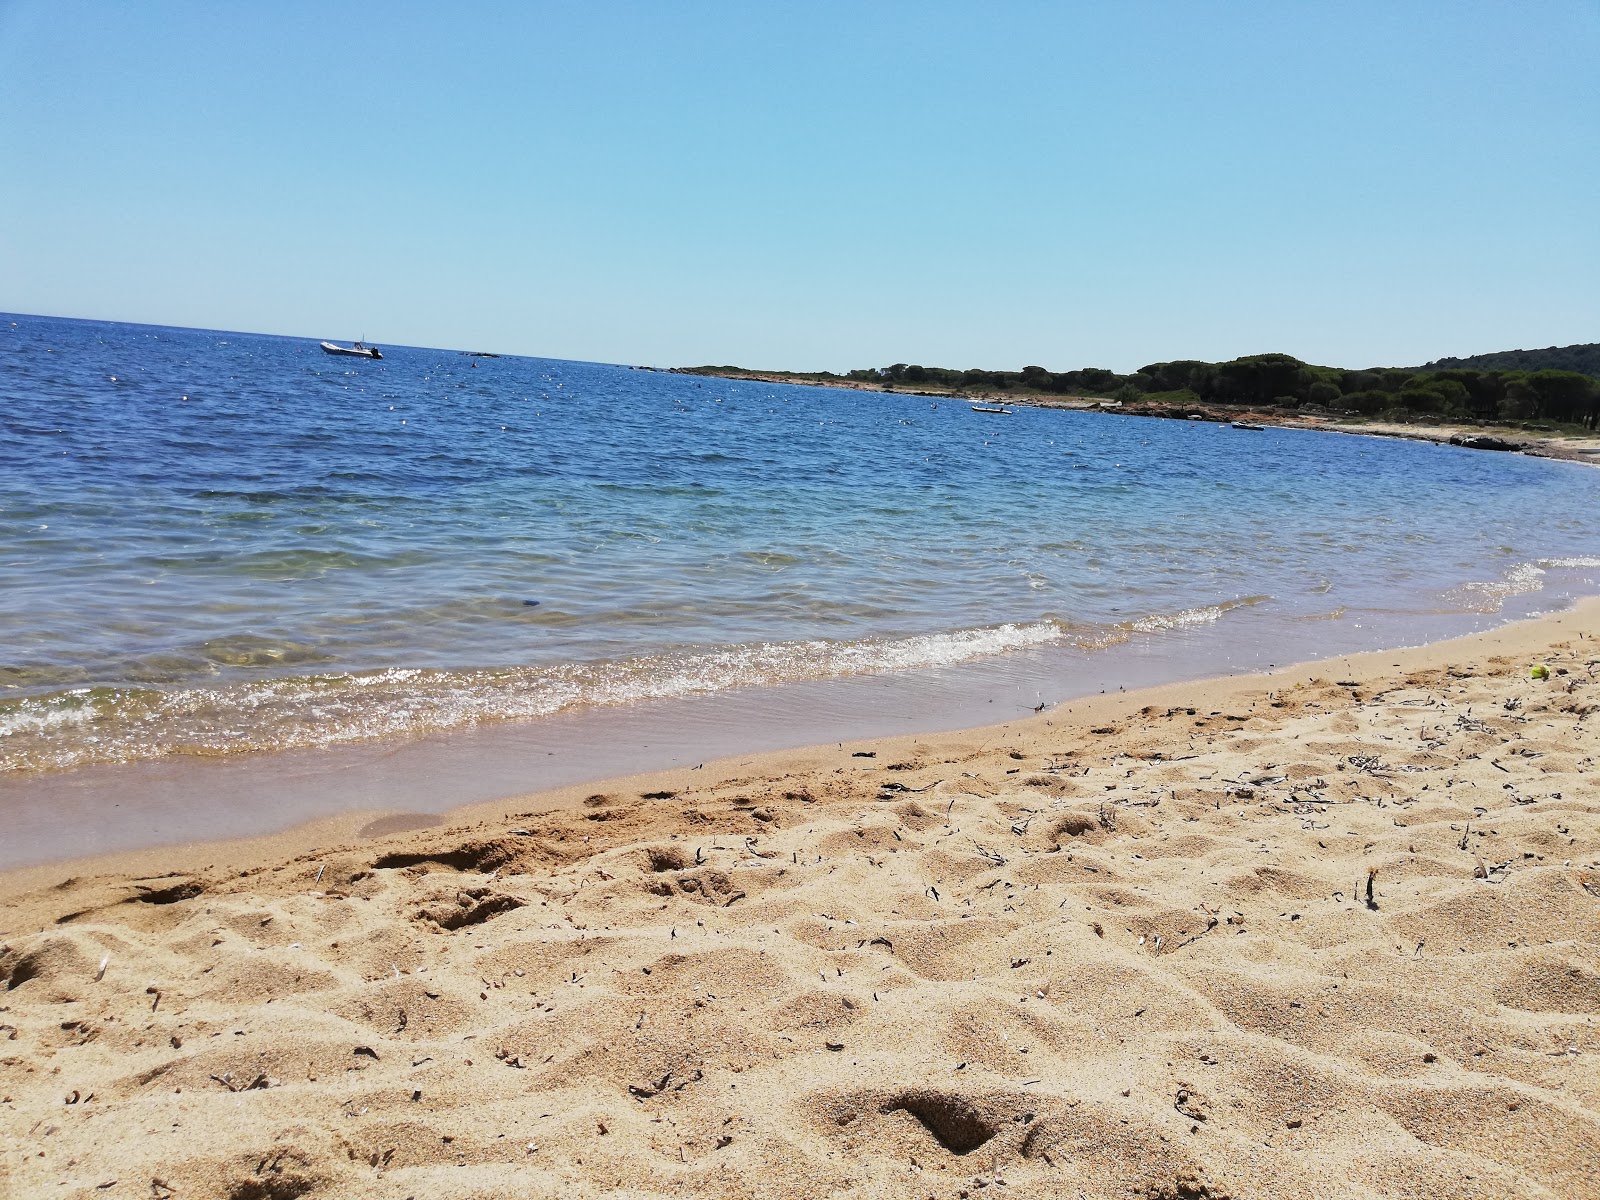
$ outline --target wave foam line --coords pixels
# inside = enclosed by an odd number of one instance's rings
[[[1557,565],[1556,559],[1549,562],[1527,562],[1514,565],[1498,580],[1468,582],[1447,597],[1470,611],[1488,613],[1498,612],[1510,597],[1540,590],[1547,565]],[[1582,565],[1574,560],[1572,565]]]
[[[93,688],[0,703],[0,770],[62,769],[97,762],[127,762],[179,754],[211,756],[327,745],[464,728],[493,721],[539,718],[578,707],[608,707],[751,687],[949,666],[1061,642],[1092,651],[1124,642],[1136,634],[1188,628],[1218,620],[1230,610],[1266,599],[1250,597],[1170,614],[1141,617],[1112,627],[1080,626],[1053,619],[885,639],[759,643],[590,663],[459,670],[411,668],[281,677],[219,688]]]

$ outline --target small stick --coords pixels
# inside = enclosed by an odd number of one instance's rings
[[[1375,899],[1374,890],[1377,867],[1369,867],[1367,876],[1365,892],[1365,899],[1366,907],[1372,911],[1377,911],[1379,907]]]

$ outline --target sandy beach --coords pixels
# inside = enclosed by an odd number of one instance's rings
[[[1456,642],[1092,699],[987,729],[763,755],[460,811],[438,826],[371,812],[252,842],[192,846],[12,872],[0,884],[0,1195],[72,1197],[883,1196],[1241,1197],[1575,1197],[1600,1195],[1600,792],[1593,781],[1600,744],[1600,600]]]
[[[1595,4],[1350,6],[918,5],[366,5],[332,23],[289,5],[0,3],[7,225],[0,318],[0,1200],[1600,1200],[1600,225],[1593,220]],[[1492,145],[1534,169],[1477,169]]]

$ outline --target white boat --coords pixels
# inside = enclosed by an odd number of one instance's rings
[[[1002,406],[996,406],[968,405],[971,411],[979,413],[989,413],[1010,415],[1013,411]]]
[[[374,347],[366,346],[363,342],[357,341],[350,347],[344,347],[323,340],[320,344],[324,352],[335,355],[354,356],[376,359],[382,359],[382,354]]]

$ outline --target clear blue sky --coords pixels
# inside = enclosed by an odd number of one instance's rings
[[[1410,365],[1442,355],[1600,340],[1600,2],[1431,3],[749,2],[354,4],[0,0],[0,309],[623,362],[843,369],[899,361],[955,366],[1131,369],[1149,360],[1281,351],[1336,365]]]

